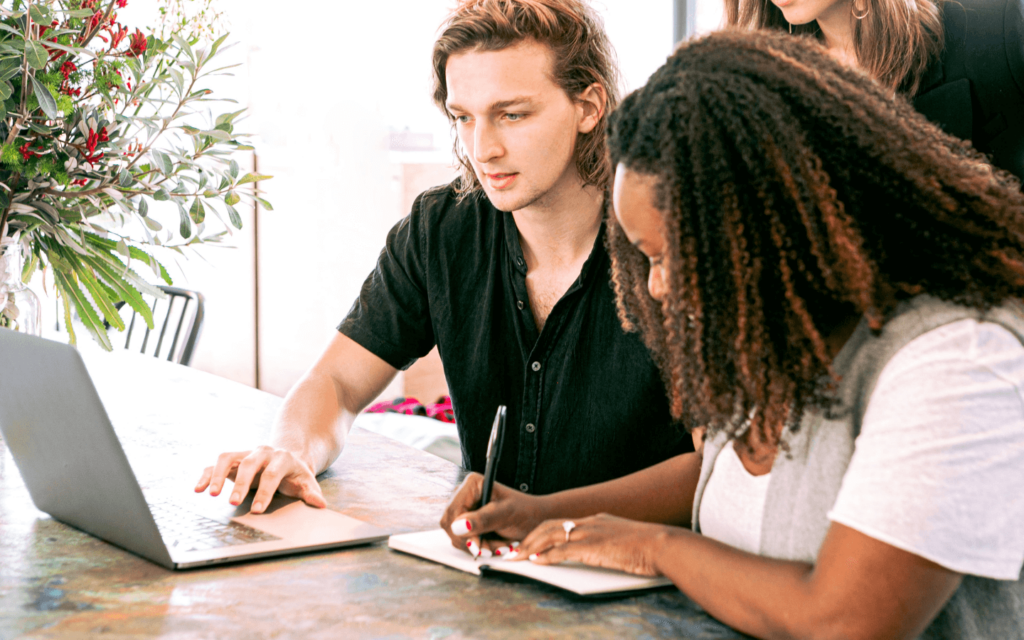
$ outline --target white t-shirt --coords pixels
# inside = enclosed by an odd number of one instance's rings
[[[995,579],[1018,580],[1024,561],[1024,348],[1015,336],[998,324],[963,319],[923,334],[902,348],[883,368],[868,406],[851,461],[828,519],[957,572]],[[754,476],[737,480],[730,472],[719,474],[718,462],[734,452],[728,447],[721,452],[701,499],[701,533],[728,543],[750,527],[729,514],[721,495],[748,494],[737,501],[753,498],[748,480]],[[744,513],[763,512],[765,493],[759,494],[759,506],[744,506]],[[756,545],[760,544],[759,517]]]

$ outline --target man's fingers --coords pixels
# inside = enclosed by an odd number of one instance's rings
[[[254,479],[264,470],[269,458],[266,448],[262,447],[255,450],[239,462],[237,467],[233,490],[229,500],[232,505],[239,505],[249,491]],[[273,490],[276,491],[278,482],[274,482]]]
[[[246,456],[250,452],[228,452],[219,455],[216,463],[212,469],[209,481],[209,488],[211,496],[216,496],[220,494],[225,480],[230,472],[235,468],[239,461]]]
[[[260,476],[258,486],[251,507],[251,513],[259,514],[264,512],[278,488],[284,475],[281,464],[276,457],[265,464]],[[232,496],[232,501],[240,492],[241,488],[237,476],[235,492]],[[242,471],[242,464],[239,468],[239,476]]]
[[[195,488],[195,493],[200,493],[206,490],[209,485],[212,476],[213,470],[213,466],[205,468],[202,473],[200,478]]]

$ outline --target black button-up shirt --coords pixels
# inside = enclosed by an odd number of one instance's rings
[[[483,472],[490,428],[498,404],[508,406],[506,433],[497,481],[530,493],[544,494],[623,476],[692,449],[692,438],[672,423],[661,379],[638,334],[625,334],[617,317],[609,277],[610,261],[603,245],[603,228],[577,280],[553,308],[542,331],[537,331],[526,288],[526,268],[513,215],[496,210],[482,193],[473,194],[460,201],[449,184],[419,195],[410,214],[391,230],[377,266],[364,283],[359,297],[338,329],[396,368],[403,369],[438,345],[460,434],[465,468]]]

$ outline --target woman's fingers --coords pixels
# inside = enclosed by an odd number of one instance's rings
[[[458,548],[466,548],[466,541],[464,537],[470,534],[472,529],[472,524],[466,521],[464,514],[468,512],[479,502],[480,490],[482,483],[482,476],[477,473],[471,473],[466,478],[447,507],[439,523],[441,528],[448,533],[453,545]]]
[[[565,531],[563,526],[564,520],[549,520],[542,523],[526,536],[518,550],[517,555],[512,559],[519,560],[534,560],[557,546],[565,544]]]

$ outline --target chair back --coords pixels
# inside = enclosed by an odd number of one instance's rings
[[[127,305],[122,306],[122,312],[131,312],[131,320],[127,322],[125,348],[154,356],[158,358],[163,357],[172,362],[189,366],[202,330],[204,319],[204,297],[200,292],[169,286],[158,286],[167,296],[166,300],[156,299],[152,300],[154,327],[151,331],[142,319]]]

